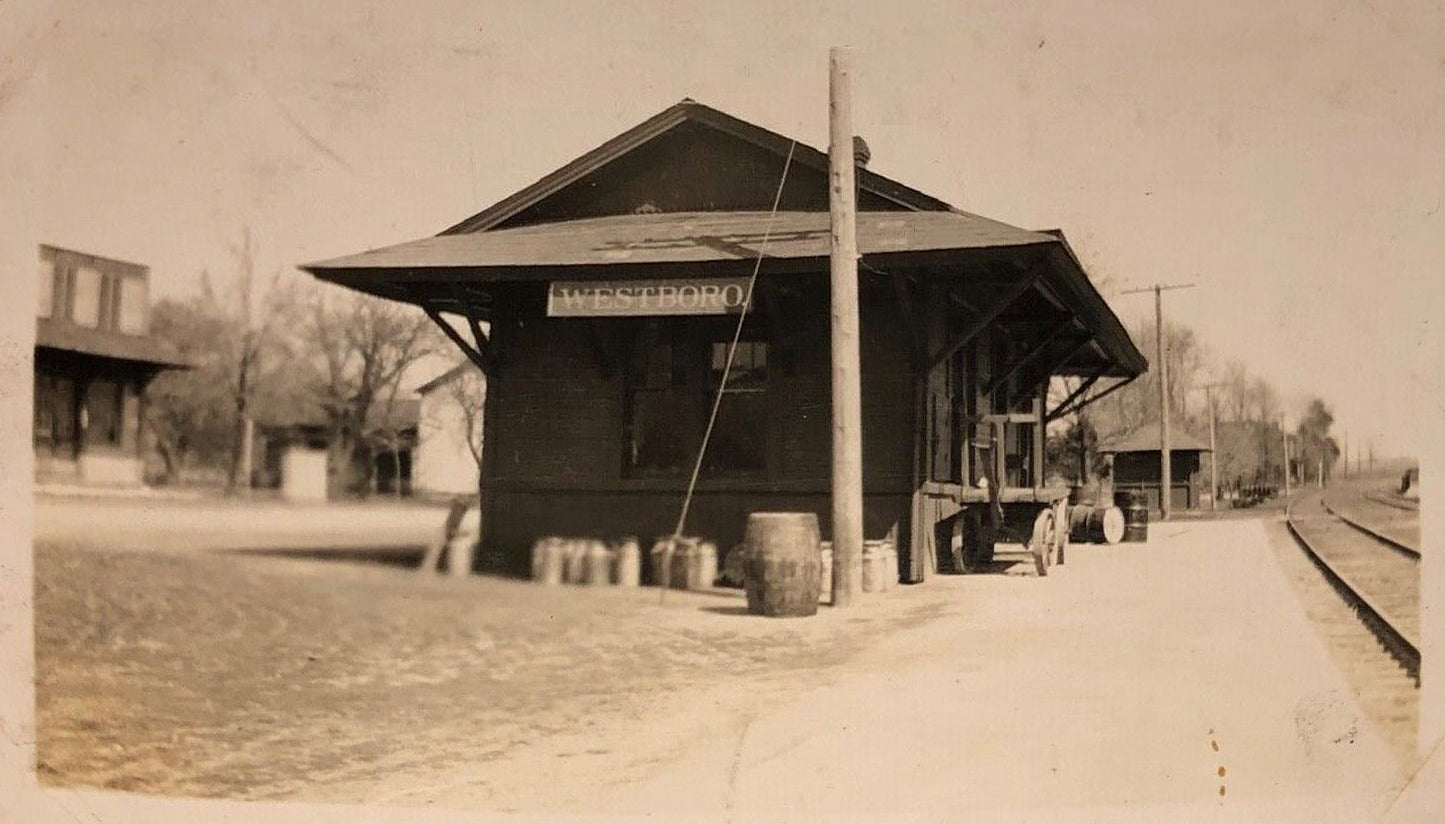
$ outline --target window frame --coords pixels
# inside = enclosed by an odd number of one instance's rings
[[[620,471],[623,480],[679,480],[689,477],[715,400],[719,370],[715,367],[716,347],[730,345],[735,328],[736,317],[710,318],[682,316],[645,319],[628,345],[628,355],[623,372]],[[694,416],[683,429],[688,431],[694,442],[682,446],[685,458],[679,466],[666,468],[640,467],[636,462],[640,394],[667,394],[695,401]],[[746,350],[750,361],[760,352],[762,365],[752,370],[758,379],[756,386],[735,386],[737,363],[736,356],[725,394],[760,394],[766,407],[776,360],[764,329],[750,318],[745,324],[739,342],[739,356]],[[767,476],[772,469],[771,416],[763,415],[758,422],[762,465],[753,468],[721,467],[704,462],[701,477],[712,480],[760,479]],[[666,385],[646,381],[649,376],[648,352],[663,344],[670,347],[670,379]],[[709,451],[717,444],[717,433],[715,429]],[[692,351],[679,361],[677,353]]]

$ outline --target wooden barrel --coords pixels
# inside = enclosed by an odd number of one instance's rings
[[[1149,512],[1145,495],[1134,491],[1120,491],[1115,494],[1116,505],[1123,511],[1124,521],[1123,542],[1147,542],[1148,534]]]
[[[615,582],[621,587],[636,587],[640,585],[641,569],[640,547],[636,537],[627,537],[617,544],[615,548],[616,557]]]
[[[745,586],[750,614],[778,617],[812,616],[816,613],[821,590],[822,564],[817,516],[812,513],[752,513],[747,522],[745,542],[748,548],[745,563]]]
[[[1069,541],[1077,543],[1093,542],[1094,539],[1089,527],[1089,520],[1095,509],[1092,505],[1078,504],[1069,507],[1068,524]]]
[[[1123,512],[1117,507],[1112,506],[1093,509],[1088,518],[1088,531],[1092,540],[1097,543],[1116,544],[1122,541],[1125,525]]]

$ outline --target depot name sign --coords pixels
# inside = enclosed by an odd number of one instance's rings
[[[678,315],[719,315],[740,313],[747,304],[749,278],[745,277],[687,278],[657,280],[583,281],[554,281],[549,284],[547,315],[553,317],[588,317]]]

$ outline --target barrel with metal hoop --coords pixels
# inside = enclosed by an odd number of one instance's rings
[[[822,580],[822,564],[817,516],[813,513],[779,512],[760,512],[749,515],[745,533],[745,588],[749,614],[779,617],[813,616],[817,610]]]

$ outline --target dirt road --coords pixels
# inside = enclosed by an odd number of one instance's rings
[[[441,579],[382,565],[289,560],[216,551],[109,550],[51,537],[36,548],[39,769],[45,783],[212,797],[359,802],[514,810],[824,814],[908,810],[930,817],[977,809],[1072,805],[1229,805],[1237,810],[1319,812],[1315,820],[1367,820],[1400,779],[1399,769],[1363,718],[1273,561],[1259,521],[1155,525],[1149,545],[1074,549],[1068,566],[1043,579],[1013,574],[938,578],[804,621],[777,621],[746,616],[740,593],[674,594],[662,605],[655,590],[550,588],[497,578]]]

